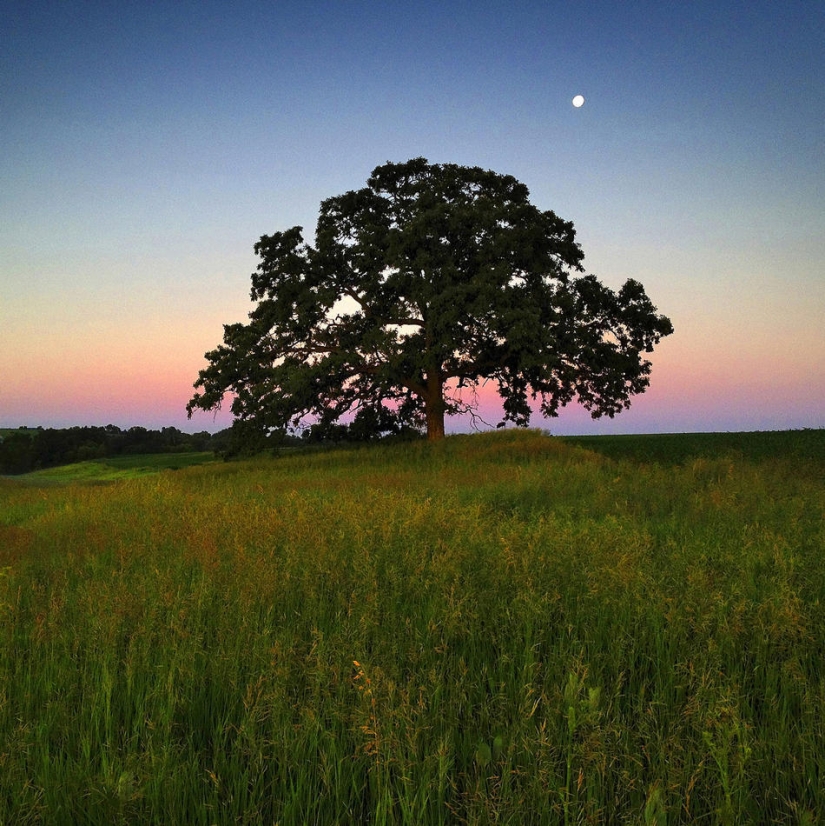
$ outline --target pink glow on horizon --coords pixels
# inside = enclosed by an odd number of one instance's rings
[[[632,400],[631,408],[612,419],[593,420],[577,403],[561,410],[558,418],[548,419],[535,412],[529,425],[555,433],[596,433],[775,429],[824,426],[822,414],[825,383],[822,373],[813,373],[800,365],[784,373],[751,360],[713,359],[707,355],[695,358],[665,351],[656,361],[648,390]],[[184,407],[194,391],[192,385],[198,369],[176,361],[170,365],[156,355],[151,362],[122,365],[116,357],[83,360],[76,354],[67,362],[40,362],[24,373],[10,373],[0,407],[0,426],[62,426],[115,424],[121,427],[139,425],[156,428],[174,426],[187,431],[223,429],[232,423],[228,400],[221,412],[197,412],[188,421]],[[492,382],[478,390],[478,430],[496,426],[502,418],[501,403]],[[447,418],[447,432],[467,432],[476,429],[470,416]]]
[[[0,399],[0,426],[140,425],[156,428],[171,425],[187,431],[223,429],[232,423],[228,402],[218,413],[196,412],[190,421],[184,407],[193,394],[193,382],[206,363],[202,353],[218,344],[224,312],[218,307],[207,320],[159,316],[148,324],[137,318],[110,319],[71,335],[56,322],[35,337],[22,328],[3,345],[3,390]],[[709,333],[701,341],[702,322],[676,318],[676,334],[662,342],[654,354],[651,384],[645,393],[634,398],[630,409],[611,419],[593,420],[580,406],[572,404],[552,420],[535,413],[530,425],[556,433],[598,433],[776,429],[824,426],[825,394],[825,342],[813,329],[797,333],[792,357],[764,332],[752,337],[750,349],[738,349],[718,341],[708,347]],[[498,425],[503,414],[495,386],[491,383],[478,389],[478,429]],[[447,419],[447,432],[473,431],[471,416]],[[229,316],[242,316],[241,307]]]

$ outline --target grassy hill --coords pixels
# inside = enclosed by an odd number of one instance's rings
[[[214,452],[188,452],[165,454],[142,454],[107,457],[98,460],[79,462],[31,472],[14,477],[18,482],[39,485],[82,483],[104,483],[131,479],[165,470],[177,470],[216,461]]]
[[[425,443],[287,455],[148,474],[101,487],[74,483],[46,487],[0,479],[0,823],[374,823],[378,824],[815,823],[825,808],[825,559],[824,431],[789,433],[781,451],[770,434],[746,436],[750,445],[669,440],[588,443],[508,431]]]

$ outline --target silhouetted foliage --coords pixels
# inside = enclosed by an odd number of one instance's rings
[[[220,439],[213,448],[217,454],[226,459],[253,455],[268,450],[276,450],[282,447],[301,444],[299,437],[289,435],[283,430],[265,431],[258,427],[252,422],[236,420],[232,426],[219,434]]]
[[[224,344],[205,355],[210,365],[199,374],[187,411],[216,409],[230,392],[233,414],[264,432],[299,425],[306,416],[316,417],[319,432],[326,432],[354,410],[367,430],[386,428],[425,427],[430,440],[444,436],[444,416],[474,410],[478,386],[491,381],[503,400],[504,420],[527,426],[533,399],[546,417],[576,398],[596,417],[616,415],[649,385],[650,362],[643,357],[674,328],[655,308],[639,282],[630,279],[615,293],[591,275],[573,278],[584,259],[572,223],[530,204],[528,188],[512,177],[477,168],[432,164],[421,157],[402,164],[389,163],[375,169],[365,188],[323,201],[313,246],[304,242],[301,226],[260,238],[254,249],[261,260],[252,278],[252,299],[258,302],[247,324],[224,325]]]
[[[34,467],[35,457],[34,438],[27,433],[15,432],[3,438],[0,442],[0,472],[8,474],[15,474],[26,473]]]
[[[367,443],[386,440],[405,441],[421,438],[422,434],[420,430],[403,422],[394,412],[383,406],[361,408],[349,424],[343,424],[322,418],[303,430],[302,438],[305,443],[320,444]]]
[[[134,426],[125,431],[111,424],[104,427],[76,427],[61,429],[27,428],[9,432],[0,440],[0,473],[19,474],[39,469],[88,460],[105,458],[109,456],[184,452],[217,450],[222,443],[221,433],[213,435],[205,431],[193,434],[185,433],[173,427],[167,427],[159,431]]]

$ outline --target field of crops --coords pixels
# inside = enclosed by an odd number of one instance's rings
[[[15,824],[597,824],[815,824],[825,815],[825,431],[697,437],[629,437],[563,441],[537,432],[502,432],[423,443],[287,455],[153,472],[103,485],[0,480],[0,825]]]

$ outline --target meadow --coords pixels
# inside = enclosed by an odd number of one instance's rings
[[[215,455],[212,451],[182,453],[123,455],[66,464],[34,471],[14,478],[27,485],[63,485],[76,482],[94,484],[104,484],[116,481],[121,481],[155,473],[161,470],[175,470],[216,461]]]
[[[825,819],[825,431],[707,437],[623,437],[566,441],[534,431],[504,431],[424,443],[292,454],[142,473],[96,485],[95,478],[0,480],[0,824],[647,824],[816,824]]]

